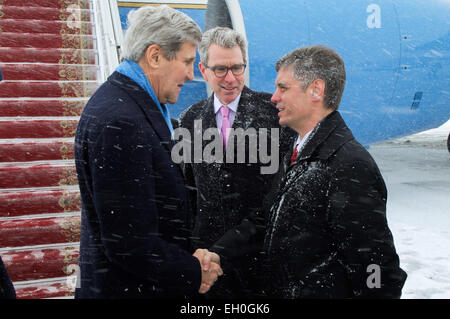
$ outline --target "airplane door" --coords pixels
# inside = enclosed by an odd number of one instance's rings
[[[401,63],[398,71],[399,75],[396,92],[392,102],[392,107],[386,110],[386,119],[393,127],[402,133],[402,127],[408,127],[412,131],[414,127],[433,128],[439,126],[449,118],[450,80],[448,73],[450,69],[450,62],[448,58],[450,54],[450,34],[449,29],[450,3],[439,0],[395,0],[395,6],[398,16],[400,33]],[[393,132],[394,135],[400,135]]]

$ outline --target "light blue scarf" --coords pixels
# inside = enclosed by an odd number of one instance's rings
[[[164,104],[160,104],[155,92],[150,83],[142,68],[135,62],[130,60],[125,60],[117,67],[116,71],[130,78],[134,81],[143,89],[148,93],[155,103],[163,116],[170,131],[173,140],[174,133],[173,132],[173,127],[170,120],[170,114],[168,109]]]

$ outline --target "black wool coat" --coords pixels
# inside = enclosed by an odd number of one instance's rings
[[[386,210],[387,190],[382,176],[375,162],[365,148],[356,141],[351,132],[338,112],[334,111],[319,123],[310,136],[293,165],[286,164],[270,209],[271,217],[267,227],[264,246],[268,261],[264,265],[262,273],[267,276],[265,282],[270,283],[266,290],[269,297],[282,298],[399,298],[407,275],[399,266],[399,259],[394,246],[393,237],[386,221]]]
[[[185,163],[184,168],[187,181],[192,190],[191,195],[195,205],[196,216],[194,226],[194,244],[196,248],[211,248],[218,239],[229,230],[240,224],[247,217],[261,211],[263,201],[269,190],[276,173],[270,174],[261,174],[261,167],[268,167],[269,163],[262,163],[260,155],[260,147],[256,155],[256,162],[252,163],[249,156],[249,144],[253,144],[247,140],[245,144],[245,161],[241,163],[237,162],[237,155],[238,145],[231,149],[229,140],[224,154],[234,152],[235,161],[229,164],[224,157],[224,163],[208,163],[204,161],[196,164],[191,156],[191,163]],[[244,86],[240,99],[235,119],[231,128],[246,130],[253,127],[257,135],[259,148],[262,137],[260,128],[266,128],[268,134],[266,140],[269,149],[271,145],[271,128],[278,128],[279,138],[278,142],[279,152],[277,160],[280,165],[283,158],[287,153],[296,133],[288,128],[280,128],[277,108],[270,101],[271,94],[253,91]],[[223,259],[222,266],[225,273],[212,288],[208,296],[220,298],[252,297],[255,292],[255,283],[252,277],[254,256],[244,255],[230,263]],[[194,120],[202,120],[202,135],[208,128],[218,128],[214,111],[214,95],[191,106],[180,115],[179,121],[181,127],[188,129],[192,137],[194,136]],[[204,139],[202,143],[202,150],[212,141]]]
[[[0,299],[16,299],[16,295],[14,287],[9,276],[2,260],[0,256]]]
[[[173,144],[168,127],[156,105],[148,94],[135,81],[115,71],[89,100],[81,116],[75,139],[75,160],[82,202],[82,218],[79,265],[81,278],[80,287],[76,289],[76,298],[147,298],[188,297],[196,294],[201,284],[201,270],[199,261],[192,256],[191,233],[189,229],[191,214],[181,166],[172,162],[171,151]]]

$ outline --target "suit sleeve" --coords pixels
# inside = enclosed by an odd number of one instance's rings
[[[386,205],[387,191],[381,175],[375,164],[361,161],[347,164],[337,171],[331,182],[332,186],[328,211],[332,237],[338,253],[338,258],[346,270],[355,298],[399,298],[407,275],[399,266],[399,259],[394,246],[393,238],[388,226],[386,218]]]
[[[164,176],[164,172],[155,171],[152,153],[161,151],[161,147],[156,136],[150,130],[141,128],[139,124],[124,120],[112,123],[104,128],[96,138],[90,158],[90,163],[93,187],[92,192],[99,224],[102,242],[105,248],[105,252],[110,261],[131,275],[153,282],[169,291],[192,293],[198,292],[201,281],[201,270],[199,261],[188,252],[176,245],[164,240],[159,224],[160,217],[156,203],[165,199],[155,197],[155,188]]]

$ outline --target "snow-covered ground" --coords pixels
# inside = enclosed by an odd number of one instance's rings
[[[402,299],[418,298],[433,299],[450,298],[450,154],[447,149],[447,139],[450,129],[450,120],[438,128],[392,141],[372,145],[369,151],[375,159],[382,173],[388,188],[387,218],[392,232],[402,268],[409,274],[403,290]]]

